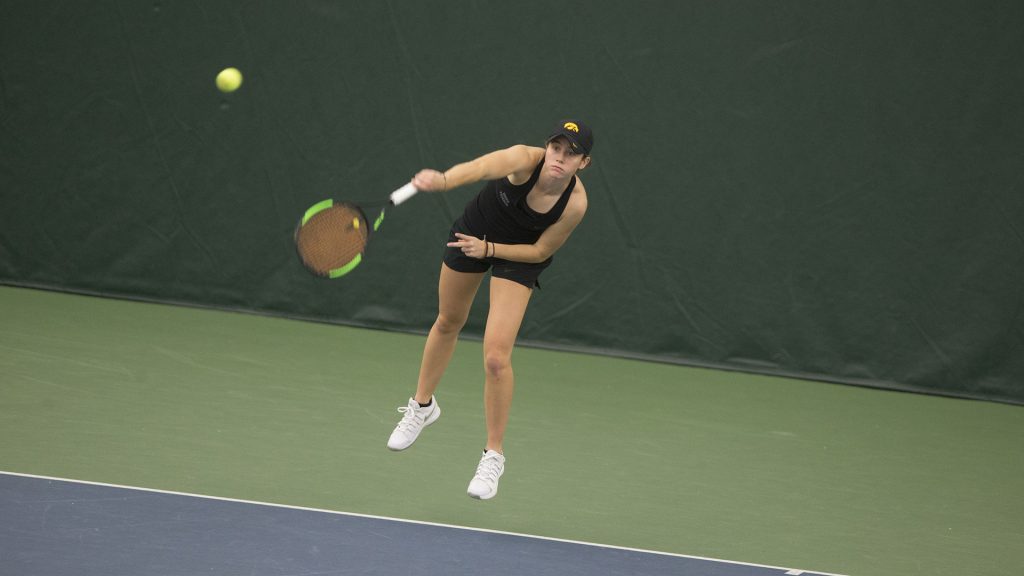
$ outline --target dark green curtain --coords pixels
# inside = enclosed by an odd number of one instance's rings
[[[591,196],[588,216],[545,274],[521,333],[523,343],[1012,402],[1024,402],[1024,203],[1022,199],[1024,4],[1008,2],[616,2],[324,1],[207,3],[106,1],[78,3],[21,0],[0,5],[0,283],[227,308],[399,330],[426,331],[435,315],[436,279],[448,227],[477,188],[419,196],[392,212],[357,273],[334,283],[308,277],[296,262],[290,236],[302,210],[324,197],[379,200],[424,166],[441,168],[514,143],[540,144],[558,117],[588,118],[597,134],[593,166],[581,175]],[[214,88],[214,75],[229,65],[246,75],[242,90],[225,96]],[[466,333],[480,334],[487,302],[483,291]]]

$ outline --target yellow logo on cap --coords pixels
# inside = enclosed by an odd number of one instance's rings
[[[577,124],[573,122],[566,122],[563,127],[568,130],[578,133],[579,132],[579,128]]]

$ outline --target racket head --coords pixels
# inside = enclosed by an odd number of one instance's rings
[[[295,230],[295,244],[301,263],[314,275],[325,278],[338,278],[349,273],[360,263],[369,239],[370,225],[363,210],[354,204],[329,200],[325,200],[314,205],[306,211]]]

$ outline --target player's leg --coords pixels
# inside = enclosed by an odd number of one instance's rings
[[[453,354],[459,334],[466,323],[473,301],[484,276],[484,272],[476,273],[457,272],[442,263],[438,289],[439,304],[438,315],[427,337],[420,369],[415,398],[419,403],[424,404],[430,401]]]
[[[511,406],[514,386],[514,377],[511,360],[514,345],[532,293],[531,289],[517,282],[501,278],[492,278],[490,285],[490,304],[484,339],[485,388],[484,392],[485,414],[487,425],[487,439],[485,449],[503,452],[502,444]]]
[[[475,498],[488,499],[496,495],[499,479],[504,471],[503,441],[511,407],[514,387],[514,376],[511,361],[512,351],[533,289],[520,283],[502,278],[492,277],[490,291],[490,305],[484,339],[484,353],[485,375],[484,402],[487,436],[484,454],[468,489],[469,495]]]
[[[416,392],[406,406],[398,408],[404,415],[389,438],[387,446],[392,450],[404,450],[413,444],[422,430],[440,417],[440,408],[433,394],[452,356],[459,334],[467,319],[472,303],[483,277],[483,272],[457,272],[442,263],[438,288],[439,300],[438,316],[428,335],[423,354]]]

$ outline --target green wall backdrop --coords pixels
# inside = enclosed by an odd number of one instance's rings
[[[290,237],[300,211],[325,196],[375,200],[405,182],[421,167],[443,167],[516,142],[540,144],[557,118],[575,114],[590,120],[597,136],[593,166],[582,175],[590,194],[590,213],[546,274],[523,327],[522,340],[528,343],[1024,403],[1024,106],[1024,33],[1024,4],[1017,2],[499,2],[495,1],[73,2],[6,0],[0,9],[0,283],[248,310],[398,330],[427,330],[435,314],[436,276],[448,226],[477,188],[417,197],[392,213],[360,270],[340,282],[311,279],[296,263]],[[229,65],[247,74],[242,90],[226,96],[214,90],[214,75]],[[467,332],[480,333],[486,297],[483,292]]]

